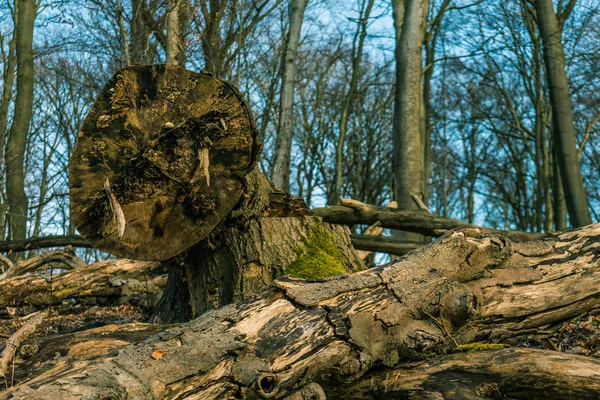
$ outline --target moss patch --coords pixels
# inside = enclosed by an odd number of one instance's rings
[[[332,234],[326,231],[324,227],[319,224],[315,224],[311,229],[307,237],[302,240],[305,246],[300,246],[294,249],[297,255],[296,260],[289,264],[285,269],[285,273],[290,276],[305,279],[317,279],[335,275],[344,274],[348,272],[339,249]]]
[[[460,345],[456,347],[455,352],[473,352],[489,350],[497,350],[502,349],[508,347],[507,345],[503,344],[473,343],[469,343],[471,344],[466,344]]]

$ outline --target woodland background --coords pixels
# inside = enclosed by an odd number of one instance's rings
[[[136,63],[165,63],[169,10],[176,9],[178,34],[183,40],[177,62],[193,70],[204,69],[233,82],[244,93],[254,111],[264,148],[260,166],[279,186],[287,186],[273,172],[280,149],[280,93],[285,72],[284,53],[293,6],[299,1],[265,0],[5,0],[0,5],[0,40],[2,75],[2,100],[0,106],[0,240],[74,233],[69,216],[68,163],[81,122],[105,82],[118,68]],[[422,199],[433,213],[496,228],[539,232],[565,229],[569,224],[562,189],[553,155],[552,118],[542,46],[533,5],[525,0],[430,0],[422,51],[422,106],[419,124],[423,150]],[[309,0],[304,13],[296,61],[289,190],[312,206],[335,204],[344,197],[382,206],[394,199],[393,154],[396,38],[392,4],[401,5],[403,1],[361,0]],[[560,22],[573,108],[577,150],[593,221],[599,219],[600,193],[597,183],[600,173],[600,5],[596,0],[554,1]],[[33,94],[18,83],[16,66],[20,47],[33,34]],[[31,116],[15,112],[30,96],[33,103]],[[17,19],[17,7],[29,7],[34,13]],[[85,249],[85,257],[97,257],[95,250]],[[19,43],[15,31],[25,38]]]

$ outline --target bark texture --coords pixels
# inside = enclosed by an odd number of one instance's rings
[[[253,299],[208,312],[194,321],[172,327],[139,343],[122,348],[116,356],[107,356],[83,367],[67,359],[69,367],[62,369],[60,381],[48,374],[7,392],[3,398],[126,398],[140,399],[283,398],[315,382],[334,399],[339,392],[352,398],[385,398],[388,389],[395,398],[461,398],[478,399],[501,398],[564,399],[566,394],[584,399],[597,399],[600,377],[600,364],[597,360],[550,351],[523,349],[504,349],[467,354],[439,355],[463,349],[464,345],[479,342],[501,343],[523,335],[548,335],[565,320],[598,309],[600,305],[600,265],[598,257],[600,225],[590,226],[541,241],[515,243],[502,236],[482,234],[481,230],[467,228],[449,233],[395,263],[345,276],[316,281],[285,279],[276,281],[276,287]]]
[[[189,0],[168,0],[167,5],[167,29],[166,54],[166,64],[171,64],[185,66],[186,60],[186,41],[187,27],[189,20],[187,13],[189,13]]]
[[[164,296],[155,313],[154,322],[166,323],[183,322],[197,317],[209,310],[219,308],[230,303],[250,298],[273,283],[275,279],[285,274],[305,278],[320,278],[361,270],[363,265],[351,246],[348,228],[335,225],[323,224],[320,218],[311,216],[296,217],[269,217],[254,219],[242,227],[238,226],[223,230],[189,250],[183,258],[171,260],[169,279]]]
[[[9,232],[8,238],[13,240],[24,239],[27,233],[27,220],[28,200],[24,189],[25,181],[24,164],[27,141],[33,105],[34,68],[33,57],[33,40],[34,24],[37,13],[37,4],[35,0],[20,0],[18,3],[16,31],[16,65],[17,69],[15,107],[13,121],[8,136],[5,158],[6,162],[6,190],[8,206],[7,216]]]
[[[543,44],[543,50],[552,109],[554,152],[559,168],[568,212],[573,226],[583,226],[592,223],[586,192],[584,187],[576,144],[576,135],[574,126],[572,104],[566,72],[565,58],[559,21],[554,9],[552,0],[536,0],[535,4],[538,26]]]
[[[396,32],[396,78],[393,125],[393,170],[395,193],[396,200],[399,208],[406,210],[418,210],[419,206],[413,199],[413,195],[423,199],[424,191],[422,187],[423,169],[424,164],[421,132],[422,110],[423,92],[422,77],[422,50],[429,4],[429,0],[408,0],[404,2],[394,2],[394,17],[402,20],[395,23],[395,27],[402,30]],[[424,241],[419,235],[402,233],[397,235],[408,241]]]
[[[293,136],[293,114],[294,92],[296,65],[296,59],[300,37],[305,8],[308,0],[292,0],[289,20],[290,26],[287,38],[283,61],[283,74],[280,98],[280,104],[279,127],[276,144],[275,153],[275,160],[271,177],[272,181],[275,186],[289,192],[291,148]]]

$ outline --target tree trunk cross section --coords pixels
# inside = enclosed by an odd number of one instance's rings
[[[96,247],[122,257],[146,260],[166,260],[182,252],[206,237],[236,205],[243,192],[243,177],[254,167],[259,151],[252,112],[235,87],[206,73],[195,73],[172,65],[131,66],[119,71],[105,86],[84,122],[78,137],[71,163],[70,178],[72,217],[78,230]],[[118,214],[114,207],[122,209],[125,221],[121,223],[113,217]],[[116,197],[116,205],[110,203],[111,193]],[[125,228],[121,238],[120,228]]]

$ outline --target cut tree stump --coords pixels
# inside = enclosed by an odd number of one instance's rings
[[[315,394],[319,386],[329,398],[476,399],[597,399],[600,388],[600,359],[547,350],[504,348],[519,338],[534,336],[541,338],[554,334],[567,320],[600,310],[600,261],[598,256],[600,228],[597,224],[540,241],[516,243],[504,237],[469,228],[451,232],[395,262],[357,273],[316,282],[282,278],[258,297],[205,313],[194,321],[166,328],[163,332],[82,366],[73,358],[60,359],[60,379],[48,373],[0,395],[0,399],[93,398],[173,399],[283,399],[304,389]],[[458,353],[465,349],[480,350],[473,353]]]
[[[130,66],[118,71],[101,92],[85,120],[79,134],[71,162],[70,185],[72,218],[80,233],[95,247],[121,257],[163,261],[169,270],[169,280],[153,320],[167,323],[186,321],[206,311],[252,295],[283,274],[315,278],[355,271],[363,268],[350,243],[349,230],[324,224],[319,217],[310,215],[304,202],[273,187],[256,166],[261,147],[250,108],[233,85],[204,72],[195,73],[173,65]]]

